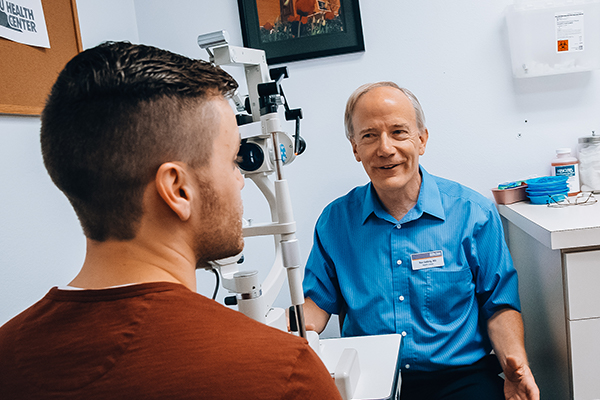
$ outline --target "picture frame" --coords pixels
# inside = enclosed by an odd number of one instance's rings
[[[286,62],[310,59],[362,51],[365,51],[360,11],[358,0],[238,0],[242,34],[245,47],[265,50],[268,64],[278,64]]]

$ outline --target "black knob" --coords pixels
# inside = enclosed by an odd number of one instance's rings
[[[237,305],[237,300],[236,296],[227,296],[229,297],[225,297],[224,301],[225,305],[232,306]]]

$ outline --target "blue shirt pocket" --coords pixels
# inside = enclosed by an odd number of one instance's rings
[[[426,275],[424,293],[424,315],[429,324],[436,327],[436,329],[453,329],[462,324],[468,319],[473,307],[477,307],[474,290],[473,277],[470,268],[454,269],[449,269],[443,268],[431,268],[423,271]]]

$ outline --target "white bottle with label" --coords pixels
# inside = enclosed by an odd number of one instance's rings
[[[556,158],[552,160],[551,167],[552,165],[552,176],[568,176],[567,184],[569,188],[568,195],[573,196],[580,193],[579,162],[576,157],[571,156],[571,148],[561,148],[556,150]]]

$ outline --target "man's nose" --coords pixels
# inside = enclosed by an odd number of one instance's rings
[[[393,145],[393,141],[392,140],[388,134],[384,132],[380,135],[379,139],[378,148],[378,156],[383,157],[387,157],[393,154],[393,153],[395,149]]]

